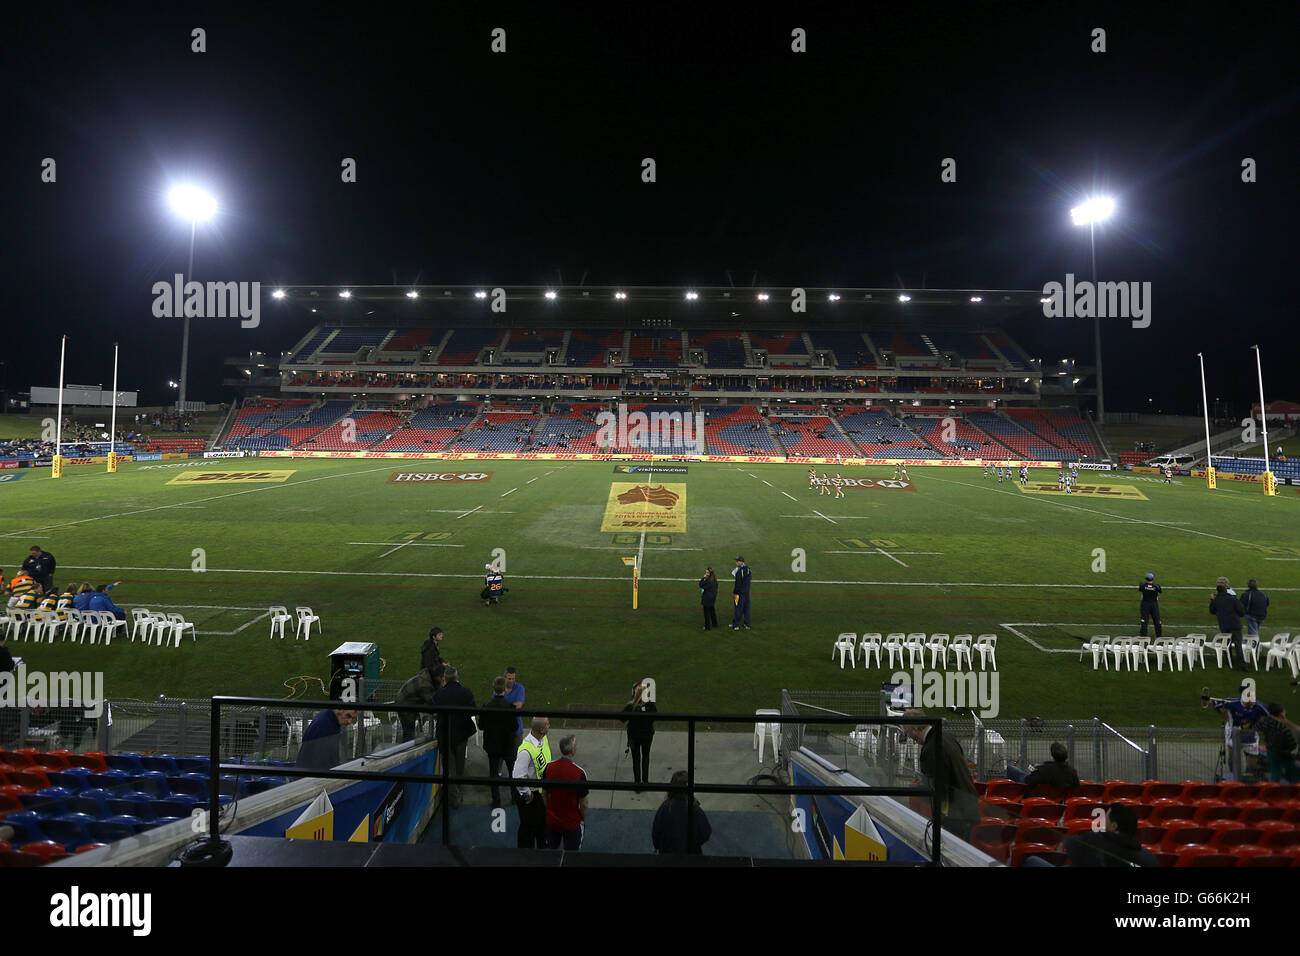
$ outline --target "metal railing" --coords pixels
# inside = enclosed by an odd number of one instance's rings
[[[696,780],[696,739],[700,725],[755,725],[756,715],[656,713],[655,724],[685,723],[687,728],[686,782],[682,784],[593,780],[546,780],[545,788],[615,791],[645,790],[684,795],[690,807],[698,794],[742,795],[747,794],[790,795],[807,794],[835,794],[847,796],[928,797],[934,828],[931,865],[939,865],[943,814],[941,796],[946,785],[942,761],[937,762],[934,786],[808,786],[706,783]],[[211,698],[209,736],[210,759],[208,838],[214,844],[220,841],[222,774],[241,776],[263,772],[245,765],[222,762],[223,738],[222,715],[234,709],[259,711],[272,707],[294,710],[356,709],[355,705],[337,701],[285,701],[261,698],[220,696]],[[375,772],[355,770],[276,767],[275,775],[292,779],[304,777],[366,781],[371,780],[438,784],[440,794],[447,795],[449,786],[460,785],[516,787],[524,782],[518,779],[452,774],[449,761],[443,758],[440,771],[430,774]],[[441,718],[459,714],[476,716],[494,713],[491,708],[426,705],[389,705],[382,709],[401,714],[430,715],[435,719],[439,753],[449,754],[451,720]],[[825,715],[817,718],[817,724],[844,725],[874,724],[890,728],[919,725],[931,727],[941,745],[944,722],[937,718],[895,718],[866,715]],[[622,711],[564,711],[563,718],[620,723],[628,719]],[[774,714],[762,716],[757,722],[778,723],[783,726],[809,723],[806,718]],[[453,846],[451,815],[444,804],[441,815],[442,845]],[[694,844],[694,813],[686,813],[687,846]],[[552,711],[517,710],[515,714],[524,718],[552,716]]]

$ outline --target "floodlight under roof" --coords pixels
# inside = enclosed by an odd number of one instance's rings
[[[911,301],[911,296],[904,294],[900,294],[898,297],[898,301],[904,303]]]
[[[405,293],[405,297],[413,299],[420,297],[418,291],[412,290]]]
[[[970,302],[974,303],[978,303],[982,302],[982,296],[970,296]]]
[[[557,293],[552,290],[547,290],[544,294],[548,300],[553,300],[557,298]]]
[[[482,299],[487,297],[486,291],[480,290],[474,293],[475,298]]]
[[[685,298],[688,300],[695,300],[699,297],[697,292],[693,291],[689,291],[685,293]]]
[[[276,299],[281,299],[285,298],[286,294],[283,289],[277,289],[272,293],[272,297]]]
[[[215,197],[201,188],[191,185],[178,185],[170,190],[168,198],[171,206],[175,212],[183,218],[192,222],[207,221],[215,214],[217,206]]]
[[[339,298],[350,299],[352,294],[349,290],[344,290],[339,292]]]

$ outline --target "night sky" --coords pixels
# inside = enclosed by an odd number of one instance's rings
[[[57,383],[58,334],[70,334],[67,382],[111,384],[111,342],[122,343],[121,389],[140,389],[142,402],[166,402],[179,371],[180,321],[151,316],[151,284],[185,269],[190,229],[166,208],[167,186],[197,180],[216,193],[222,210],[197,236],[194,278],[304,284],[390,283],[513,284],[672,285],[736,285],[809,286],[1028,289],[1090,272],[1087,229],[1071,225],[1068,209],[1095,190],[1116,196],[1118,215],[1098,231],[1098,278],[1153,283],[1152,327],[1135,331],[1125,319],[1103,322],[1108,411],[1199,412],[1196,351],[1206,352],[1210,393],[1244,414],[1256,390],[1252,343],[1263,345],[1268,398],[1300,399],[1293,372],[1300,300],[1298,271],[1296,4],[1059,4],[877,5],[851,16],[826,3],[811,13],[796,4],[704,13],[705,5],[620,4],[621,10],[519,11],[493,4],[196,6],[191,4],[35,5],[5,25],[4,257],[4,377],[12,390]],[[261,328],[245,332],[235,320],[194,320],[189,398],[222,401],[223,356],[289,348],[313,323],[266,307]],[[1040,319],[1011,327],[1033,356],[1091,358],[1091,320]],[[344,156],[358,160],[358,183],[339,181]],[[944,157],[957,159],[957,183],[939,181]],[[641,158],[656,159],[658,182],[641,182]],[[206,29],[207,53],[190,52],[192,28]],[[792,29],[806,29],[808,53],[791,53]],[[1090,53],[1093,28],[1105,28],[1107,53]],[[41,183],[43,158],[57,160],[57,183]],[[1256,159],[1258,182],[1242,183],[1242,158]],[[506,30],[506,53],[491,53],[492,28]]]

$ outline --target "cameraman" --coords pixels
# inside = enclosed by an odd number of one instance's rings
[[[1237,768],[1233,760],[1233,728],[1239,728],[1241,732],[1241,750],[1244,757],[1259,757],[1259,742],[1255,727],[1261,720],[1270,716],[1268,710],[1256,701],[1253,684],[1245,683],[1240,687],[1241,697],[1216,700],[1210,697],[1210,704],[1224,715],[1225,723],[1224,727],[1225,747],[1227,758],[1227,772],[1223,775],[1226,781],[1240,780],[1242,768]]]

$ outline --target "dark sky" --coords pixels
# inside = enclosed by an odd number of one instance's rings
[[[878,4],[851,16],[834,5],[741,6],[713,14],[706,5],[618,4],[619,10],[519,11],[489,3],[210,6],[171,3],[33,7],[4,29],[5,128],[4,375],[12,389],[57,383],[58,333],[70,333],[67,381],[110,384],[112,341],[123,344],[121,386],[161,402],[179,369],[180,321],[152,317],[150,285],[185,268],[189,229],[166,210],[167,184],[196,178],[218,194],[222,212],[198,233],[194,278],[296,283],[540,283],[586,276],[588,284],[726,284],[725,274],[775,285],[1027,289],[1089,271],[1087,231],[1071,225],[1067,210],[1095,188],[1117,196],[1119,215],[1098,232],[1099,278],[1153,283],[1153,325],[1140,331],[1117,319],[1103,324],[1109,410],[1198,411],[1197,351],[1206,351],[1211,393],[1244,411],[1256,389],[1252,343],[1264,345],[1269,398],[1300,398],[1291,372],[1300,302],[1297,264],[1297,5],[1280,4]],[[287,349],[311,323],[266,309],[262,329],[244,332],[233,320],[194,320],[189,397],[222,400],[223,355]],[[1014,329],[1033,355],[1090,356],[1091,322],[1044,318]],[[358,184],[340,183],[342,158],[358,160]],[[207,53],[189,52],[193,27],[207,29]],[[1241,183],[1243,157],[1258,161],[1258,183]],[[808,53],[791,53],[791,29],[806,29]],[[640,160],[657,160],[658,182],[641,183]],[[44,157],[57,160],[57,184],[39,181]],[[957,183],[939,181],[944,157],[957,159]],[[506,29],[506,54],[490,52],[492,28]],[[1105,28],[1107,53],[1089,52],[1094,27]]]

